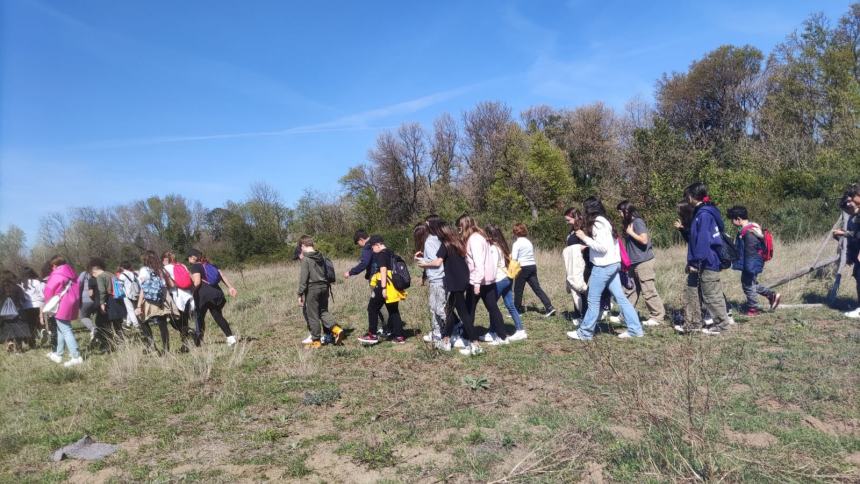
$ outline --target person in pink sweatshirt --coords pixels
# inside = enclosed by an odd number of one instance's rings
[[[471,289],[466,293],[467,304],[472,310],[473,315],[480,297],[489,314],[490,320],[490,337],[485,339],[491,345],[507,344],[507,332],[501,312],[498,306],[498,296],[495,283],[496,277],[496,262],[490,255],[490,246],[485,233],[471,216],[465,215],[458,219],[457,224],[466,246],[467,255],[466,259],[470,274],[469,279]]]
[[[52,258],[50,262],[52,269],[51,273],[46,282],[44,292],[44,301],[49,301],[56,295],[61,295],[59,306],[55,315],[58,333],[57,344],[55,350],[47,355],[50,360],[61,364],[66,345],[68,347],[70,358],[63,366],[69,367],[81,364],[83,360],[79,354],[76,340],[72,331],[71,322],[77,317],[80,310],[80,289],[75,271],[62,256],[57,255]]]

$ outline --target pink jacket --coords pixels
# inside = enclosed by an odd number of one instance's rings
[[[471,285],[476,286],[494,284],[496,279],[496,261],[489,255],[489,243],[484,237],[477,233],[473,233],[469,238],[467,242],[467,256],[466,258],[470,273],[469,279]]]
[[[77,275],[74,270],[70,265],[67,264],[54,268],[46,283],[44,291],[44,297],[46,302],[56,294],[61,294],[69,280],[73,281],[71,286],[61,300],[55,318],[59,320],[68,321],[78,319],[80,308],[80,288],[77,279]]]

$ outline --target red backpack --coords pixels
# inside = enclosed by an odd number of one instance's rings
[[[174,266],[174,281],[177,287],[184,289],[190,289],[192,286],[192,281],[188,270],[183,264],[175,263]]]
[[[772,234],[766,229],[762,228],[763,238],[759,246],[758,252],[763,261],[767,262],[773,259],[774,253],[774,246]],[[742,228],[740,235],[742,239],[746,234],[754,225],[750,224]]]

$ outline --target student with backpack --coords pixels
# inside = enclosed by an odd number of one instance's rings
[[[368,313],[368,333],[358,339],[362,344],[373,345],[379,342],[379,338],[377,334],[379,310],[384,306],[387,308],[389,317],[389,328],[391,332],[393,342],[397,344],[405,343],[399,309],[399,302],[406,299],[407,295],[404,285],[408,286],[408,281],[399,280],[399,284],[395,284],[397,266],[403,262],[395,253],[386,247],[382,236],[374,235],[369,238],[367,242],[374,254],[369,265],[371,294],[367,309]]]
[[[343,336],[343,330],[335,321],[328,309],[330,290],[335,278],[334,266],[322,253],[316,250],[312,237],[305,235],[300,238],[300,244],[302,251],[301,266],[297,293],[299,304],[303,309],[311,332],[312,340],[306,347],[312,349],[321,348],[322,326],[331,331],[336,345],[340,343]]]
[[[78,316],[80,309],[81,288],[74,270],[62,256],[56,255],[50,259],[51,272],[46,282],[44,293],[45,304],[42,309],[46,317],[55,318],[58,336],[56,348],[46,356],[56,363],[63,363],[66,368],[84,363],[78,351],[78,346],[72,330],[71,322]],[[66,348],[68,348],[70,359],[64,363],[62,359]]]
[[[846,263],[852,266],[852,276],[855,280],[856,292],[859,306],[855,309],[844,313],[845,317],[853,319],[860,319],[860,261],[858,261],[858,255],[860,255],[860,185],[856,184],[852,184],[844,193],[840,202],[840,208],[848,218],[847,224],[842,228],[834,229],[833,236],[837,241],[844,237],[846,238]]]
[[[228,288],[228,292],[231,297],[237,297],[237,290],[224,276],[220,269],[209,261],[202,252],[196,249],[191,249],[188,253],[188,261],[190,265],[190,271],[194,289],[194,302],[196,309],[196,316],[195,345],[200,346],[204,337],[206,312],[210,313],[226,337],[227,346],[234,346],[238,340],[233,334],[229,324],[223,315],[222,309],[226,304],[226,299],[219,283],[223,282]]]
[[[528,238],[528,231],[526,226],[520,222],[513,226],[514,241],[511,250],[511,259],[520,264],[521,270],[514,283],[514,301],[517,309],[522,315],[526,312],[522,304],[523,294],[526,283],[528,284],[544,306],[543,317],[551,317],[556,311],[550,300],[541,287],[537,275],[537,268],[533,244]]]
[[[490,327],[482,340],[494,346],[509,343],[502,315],[498,307],[498,296],[495,285],[497,269],[497,261],[490,257],[490,245],[484,232],[470,215],[463,215],[457,221],[457,225],[466,248],[466,258],[469,269],[469,281],[472,289],[466,291],[466,300],[472,314],[475,314],[478,301],[482,301],[488,313],[490,321]]]
[[[93,346],[102,351],[110,351],[115,347],[118,339],[122,334],[122,321],[127,316],[124,301],[124,292],[117,294],[123,287],[119,284],[115,284],[115,277],[109,272],[105,271],[105,263],[103,259],[95,257],[88,262],[87,268],[96,284],[91,298],[97,303],[96,318],[96,336],[93,341]]]
[[[369,281],[371,277],[371,265],[374,254],[369,244],[368,246],[369,236],[364,229],[360,229],[355,232],[353,239],[355,245],[361,248],[360,258],[359,263],[348,271],[344,273],[344,279],[348,279],[364,272],[365,280]],[[377,316],[379,321],[378,336],[383,337],[390,334],[388,330],[387,315],[383,312],[384,305]]]
[[[496,276],[495,283],[497,295],[501,298],[515,325],[515,332],[507,338],[511,341],[518,341],[527,339],[528,335],[524,328],[522,320],[513,300],[513,280],[509,271],[510,255],[509,247],[501,229],[497,225],[489,224],[484,229],[489,245],[489,257],[496,265]]]
[[[617,335],[621,338],[644,337],[642,327],[637,313],[624,294],[620,279],[621,263],[621,252],[618,238],[614,228],[606,217],[605,207],[597,197],[589,197],[583,203],[584,224],[582,229],[576,231],[575,235],[589,247],[589,257],[593,266],[588,282],[588,308],[582,323],[577,330],[568,332],[567,336],[572,339],[588,341],[593,338],[600,311],[601,294],[608,288],[620,307],[627,330]]]
[[[724,239],[724,224],[720,212],[709,197],[707,187],[704,183],[695,182],[684,189],[684,199],[694,210],[689,228],[686,272],[688,276],[685,291],[685,326],[675,328],[681,332],[701,332],[707,335],[718,335],[729,328],[730,322],[726,309],[726,302],[720,279],[720,271],[729,264]],[[715,322],[709,327],[704,327],[702,316],[702,305],[706,308]]]
[[[773,254],[773,240],[770,232],[759,225],[750,221],[747,208],[743,206],[733,206],[726,213],[738,231],[735,243],[739,256],[732,266],[733,269],[741,272],[741,284],[747,300],[745,316],[757,316],[761,308],[758,304],[758,295],[764,296],[769,302],[770,310],[774,310],[780,305],[781,295],[767,287],[759,284],[757,279],[759,274],[763,271],[765,263],[771,259]]]
[[[135,310],[136,304],[139,296],[140,286],[138,275],[132,269],[132,265],[130,261],[123,261],[120,265],[120,271],[118,277],[123,286],[124,297],[123,302],[126,308],[126,328],[139,328],[139,323]]]
[[[168,287],[162,264],[154,251],[148,250],[141,255],[141,265],[139,275],[141,289],[138,298],[136,311],[139,318],[141,331],[148,351],[154,350],[159,356],[169,352],[168,318],[171,317],[172,303],[169,299]],[[159,329],[162,346],[160,350],[155,347],[153,335],[150,323],[156,323]]]
[[[629,273],[633,287],[625,287],[625,293],[631,304],[635,307],[641,296],[644,301],[649,313],[649,319],[642,322],[643,326],[658,326],[665,317],[665,308],[662,300],[657,290],[655,281],[656,277],[655,263],[652,242],[647,225],[634,206],[628,201],[622,201],[616,207],[622,219],[622,224],[624,231],[623,242],[630,261]]]
[[[32,333],[27,323],[23,318],[21,314],[27,298],[25,292],[17,283],[17,276],[9,270],[1,270],[0,275],[0,340],[6,343],[7,352],[23,352],[23,342],[32,341]]]
[[[167,278],[169,292],[175,309],[174,313],[178,312],[178,318],[174,318],[182,343],[180,352],[184,353],[189,351],[188,339],[191,334],[189,328],[189,321],[195,309],[192,290],[193,284],[190,273],[185,265],[177,261],[175,254],[171,251],[165,251],[162,255],[162,262],[164,274]]]

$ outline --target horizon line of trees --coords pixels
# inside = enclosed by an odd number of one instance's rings
[[[306,192],[293,208],[285,205],[274,187],[264,183],[253,184],[247,199],[210,210],[177,194],[101,209],[77,208],[42,219],[37,243],[27,255],[23,231],[13,226],[0,234],[0,265],[15,268],[29,260],[38,264],[57,251],[81,265],[92,255],[114,262],[136,258],[143,249],[184,251],[195,245],[226,265],[291,259],[296,237],[312,233],[329,253],[345,254],[353,252],[352,232],[359,227],[386,235],[396,249],[406,249],[412,225],[430,212],[452,219],[466,212],[506,228],[516,221],[526,222],[539,245],[560,244],[565,232],[561,212],[590,195],[601,196],[610,210],[621,200],[630,200],[648,220],[658,246],[680,241],[671,226],[683,186],[698,179],[709,184],[715,200],[725,205],[745,204],[754,216],[785,241],[826,231],[836,214],[838,197],[860,169],[860,3],[855,3],[835,22],[815,13],[767,55],[753,46],[723,45],[691,63],[686,72],[666,73],[656,81],[654,103],[634,98],[619,112],[599,102],[573,108],[533,106],[514,116],[510,107],[499,101],[480,102],[457,118],[445,112],[429,126],[411,122],[380,133],[365,162],[353,167],[340,179],[341,195]]]

